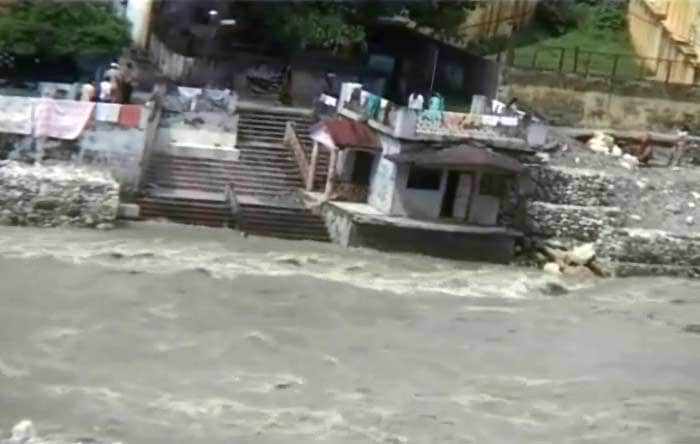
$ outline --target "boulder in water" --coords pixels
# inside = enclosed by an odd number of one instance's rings
[[[567,261],[571,264],[581,266],[588,264],[596,255],[595,247],[594,243],[588,243],[579,246],[575,248],[567,253]]]
[[[546,264],[545,264],[543,268],[543,272],[544,271],[551,274],[561,274],[561,270],[559,264],[555,262],[550,262]]]

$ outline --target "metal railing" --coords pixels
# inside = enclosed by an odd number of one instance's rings
[[[694,83],[694,73],[686,61],[655,58],[645,58],[632,54],[610,53],[587,50],[576,47],[572,48],[551,46],[516,48],[506,53],[498,54],[497,60],[504,62],[508,66],[518,68],[580,75],[586,77],[594,77],[612,80],[647,80],[667,83]]]
[[[306,184],[308,180],[309,168],[309,163],[306,157],[306,155],[299,139],[296,133],[294,123],[289,120],[286,124],[284,139],[283,143],[287,148],[291,150],[298,166],[300,174],[302,178],[302,183]]]

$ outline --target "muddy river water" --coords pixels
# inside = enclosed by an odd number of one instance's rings
[[[31,419],[42,442],[157,443],[339,443],[700,443],[700,337],[689,324],[700,324],[700,283],[662,278],[607,281],[584,285],[563,295],[542,290],[555,278],[532,270],[345,249],[330,245],[241,237],[234,232],[141,223],[110,232],[0,228],[0,437],[6,438],[16,421]]]

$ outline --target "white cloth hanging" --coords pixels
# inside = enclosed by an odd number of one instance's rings
[[[202,94],[202,88],[178,87],[178,92],[180,96],[190,103],[190,111],[195,111],[197,102],[197,98]]]
[[[121,105],[112,103],[97,103],[95,110],[95,120],[98,121],[114,123],[118,123]]]

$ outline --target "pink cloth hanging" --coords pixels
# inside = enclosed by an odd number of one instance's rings
[[[92,115],[95,105],[93,102],[66,100],[40,99],[36,103],[34,111],[34,135],[38,137],[49,137],[67,140],[74,140],[78,138],[86,127]]]

